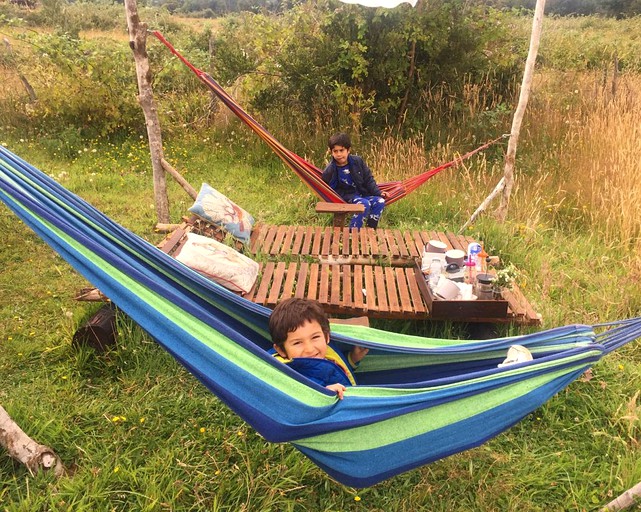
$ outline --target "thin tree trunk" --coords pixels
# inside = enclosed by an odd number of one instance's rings
[[[165,175],[161,162],[164,157],[162,146],[162,138],[159,120],[151,86],[151,76],[146,48],[147,25],[141,22],[138,15],[136,0],[124,0],[131,48],[133,53],[136,66],[139,94],[138,99],[144,113],[150,150],[153,173],[155,205],[158,222],[169,223],[169,205]]]
[[[397,120],[397,128],[400,132],[405,116],[410,93],[414,79],[415,68],[416,50],[416,40],[413,40],[411,46],[409,55],[410,63],[410,67],[408,72],[407,85],[404,97],[401,106],[399,110],[399,114]]]
[[[514,114],[508,147],[505,159],[504,176],[505,182],[502,192],[500,205],[495,212],[496,218],[502,222],[506,219],[511,192],[514,184],[514,167],[516,150],[523,117],[528,103],[534,69],[539,46],[542,27],[545,4],[545,0],[537,0],[535,9],[528,55],[526,62],[517,108]]]
[[[0,445],[6,449],[8,455],[25,465],[32,475],[40,471],[53,471],[54,475],[59,477],[65,474],[66,472],[61,460],[55,452],[50,448],[40,444],[31,439],[11,418],[4,408],[0,405]]]

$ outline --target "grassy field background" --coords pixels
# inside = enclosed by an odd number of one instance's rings
[[[54,448],[71,470],[70,476],[57,480],[48,475],[33,476],[5,456],[0,454],[0,509],[10,511],[55,510],[367,510],[371,511],[458,510],[595,510],[641,479],[641,401],[641,360],[638,341],[607,357],[585,376],[517,425],[482,446],[404,474],[367,489],[346,488],[333,481],[289,445],[268,444],[130,322],[120,321],[118,347],[102,356],[70,346],[73,333],[99,306],[74,301],[75,292],[88,284],[23,225],[5,206],[0,206],[0,290],[0,403],[33,438]],[[613,94],[611,71],[570,65],[582,49],[635,48],[631,35],[641,22],[589,19],[547,20],[541,54],[547,58],[537,74],[517,156],[517,181],[506,223],[497,223],[489,212],[468,229],[469,234],[485,241],[489,251],[521,269],[520,286],[542,318],[544,328],[567,324],[604,322],[641,315],[641,258],[640,254],[641,200],[639,145],[641,138],[641,79],[634,67],[618,76]],[[244,128],[221,112],[214,129],[194,130],[168,126],[166,157],[196,187],[206,180],[265,223],[326,225],[330,220],[313,214],[313,194]],[[135,134],[117,143],[100,137],[72,142],[60,150],[53,142],[31,136],[7,121],[0,128],[0,143],[42,170],[128,228],[155,243],[164,235],[154,232],[155,214],[146,141]],[[435,177],[417,192],[388,208],[381,227],[457,231],[501,178],[503,145]],[[382,134],[354,147],[371,165],[379,180],[401,179],[446,160],[467,149],[459,146],[456,135],[463,128],[451,126],[452,141],[427,150],[420,137],[402,141]],[[375,326],[452,336],[465,335],[456,325],[404,325],[380,321]],[[312,134],[295,148],[320,166],[325,162],[324,134]],[[177,222],[192,202],[175,183],[169,183],[172,218]],[[527,33],[527,21],[516,20],[514,33]],[[282,126],[267,126],[288,141]],[[473,109],[475,91],[470,91],[469,104]]]

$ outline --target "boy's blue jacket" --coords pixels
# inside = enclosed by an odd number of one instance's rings
[[[311,358],[302,358],[286,359],[277,354],[273,349],[269,351],[276,358],[294,370],[320,385],[324,387],[330,385],[338,383],[348,386],[353,386],[355,382],[352,371],[357,365],[350,361],[350,358],[332,347],[332,342],[328,347],[325,359]]]
[[[353,182],[356,189],[356,194],[360,196],[381,196],[382,194],[369,168],[362,158],[356,155],[349,154],[348,157],[348,163]],[[342,187],[338,179],[337,166],[333,157],[323,172],[322,179],[347,202],[351,202],[355,194],[353,190]]]

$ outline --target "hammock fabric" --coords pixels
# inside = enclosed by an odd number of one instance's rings
[[[267,332],[269,310],[240,297],[196,273],[121,226],[0,145],[0,199],[58,253],[145,330],[177,360],[269,442],[289,442],[342,484],[358,487],[368,486],[413,468],[481,444],[516,423],[570,383],[607,353],[641,336],[641,317],[600,326],[572,325],[521,336],[479,341],[423,338],[356,326],[336,325],[332,338],[338,344],[356,344],[371,348],[356,374],[360,385],[348,388],[343,400],[272,358],[266,350],[271,345]],[[523,344],[534,354],[533,361],[497,368],[511,344]]]
[[[259,123],[251,116],[209,75],[192,64],[169,43],[158,30],[152,33],[175,55],[190,69],[194,72],[197,76],[228,108],[266,143],[287,166],[291,169],[324,201],[338,203],[344,203],[343,199],[326,183],[322,179],[322,170],[286,148],[278,141]],[[379,189],[387,193],[386,204],[391,204],[413,191],[439,172],[456,165],[494,144],[504,137],[500,136],[457,158],[406,180],[383,183],[378,183]]]

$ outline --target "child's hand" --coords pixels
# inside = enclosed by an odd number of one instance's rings
[[[387,199],[389,194],[385,191],[383,191],[382,193],[381,191],[381,196],[383,199]]]
[[[339,383],[334,384],[326,386],[326,388],[332,390],[336,392],[339,399],[342,400],[344,395],[344,391],[347,390],[345,386]]]
[[[354,346],[351,351],[351,360],[355,363],[357,363],[361,361],[369,351],[369,349],[364,347],[356,346]]]

